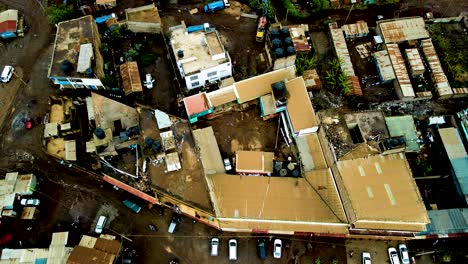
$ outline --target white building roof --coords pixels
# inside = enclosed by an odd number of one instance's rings
[[[159,110],[155,110],[155,116],[157,123],[159,129],[162,129],[170,127],[172,124],[172,123],[168,114]]]
[[[167,170],[168,172],[175,171],[181,169],[181,166],[179,157],[177,152],[173,152],[173,153],[166,154],[165,158]]]
[[[79,57],[78,58],[77,72],[82,73],[84,73],[87,69],[91,68],[91,64],[93,56],[93,48],[91,43],[86,43],[88,44],[84,44],[80,45]]]
[[[171,28],[171,44],[177,64],[183,69],[183,75],[189,75],[196,72],[214,67],[228,61],[229,57],[228,53],[224,49],[217,31],[216,30],[204,31],[200,31],[189,33],[187,31],[185,25],[182,25]],[[179,59],[178,54],[179,50],[183,52],[183,57]]]

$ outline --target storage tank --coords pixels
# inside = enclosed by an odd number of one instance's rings
[[[272,43],[272,48],[274,49],[281,48],[282,46],[282,41],[278,38],[274,38],[276,39],[273,39],[271,43]]]
[[[275,57],[277,58],[281,58],[285,56],[284,49],[280,48],[276,48],[278,49],[275,49]]]

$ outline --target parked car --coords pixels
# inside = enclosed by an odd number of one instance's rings
[[[22,200],[21,198],[20,204],[24,206],[39,206],[40,202],[40,200],[38,199],[27,199],[23,198]]]
[[[232,165],[229,158],[225,158],[223,161],[226,172],[228,172],[232,170]]]
[[[219,238],[212,238],[211,241],[211,256],[218,256],[219,246]]]
[[[179,214],[173,214],[172,219],[171,217],[171,222],[169,226],[168,231],[170,233],[174,233],[178,224],[182,221],[182,220]]]
[[[402,264],[410,264],[410,262],[408,250],[405,244],[399,244],[398,246],[401,260]]]
[[[138,205],[128,200],[124,200],[123,203],[126,206],[133,211],[133,212],[138,213],[141,211],[141,206]]]
[[[278,259],[281,258],[282,245],[282,241],[279,239],[275,239],[274,242],[273,257]]]
[[[122,264],[131,264],[133,263],[133,259],[135,255],[136,251],[133,249],[129,248],[125,248],[122,255]]]
[[[362,264],[371,264],[371,256],[369,252],[362,252]]]
[[[267,258],[266,247],[265,239],[261,238],[262,239],[258,239],[257,250],[258,248],[258,254],[260,259],[265,260]]]
[[[153,83],[156,81],[152,78],[151,74],[147,74],[146,73],[145,78],[144,84],[147,89],[152,89],[153,87]]]
[[[230,239],[229,242],[229,260],[237,260],[237,240],[235,239]]]
[[[395,248],[391,247],[389,248],[388,249],[389,258],[391,263],[392,264],[400,264],[400,263],[399,259],[398,254]]]
[[[107,221],[107,217],[105,216],[100,216],[97,222],[95,229],[95,233],[100,234],[102,233],[103,229],[104,228]]]
[[[1,82],[6,83],[7,83],[11,80],[14,70],[14,68],[12,66],[8,65],[6,65],[3,70],[0,78]]]

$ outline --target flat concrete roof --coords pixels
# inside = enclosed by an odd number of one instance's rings
[[[273,164],[274,154],[273,152],[251,151],[236,151],[236,172],[255,173],[273,173]]]
[[[377,155],[368,157],[349,160],[342,160],[337,162],[337,166],[353,209],[357,222],[361,221],[380,222],[382,229],[386,229],[386,224],[403,223],[415,223],[422,224],[429,223],[426,209],[410,170],[409,166],[403,153],[383,155]]]
[[[161,19],[159,15],[157,7],[153,4],[149,4],[151,5],[147,5],[134,8],[125,9],[126,15],[126,19],[129,21],[139,22],[154,23],[161,23]]]
[[[313,109],[312,104],[307,92],[303,78],[301,76],[294,79],[290,80],[286,82],[286,89],[289,93],[289,96],[287,104],[287,110],[289,117],[291,121],[293,130],[297,133],[301,130],[319,126]]]
[[[207,95],[212,105],[212,106],[216,107],[228,103],[235,101],[237,99],[234,86],[232,85],[207,93]]]
[[[206,31],[200,31],[187,33],[185,26],[182,25],[171,28],[170,34],[171,38],[170,43],[172,47],[177,64],[181,64],[185,75],[190,75],[216,66],[226,62],[229,60],[229,55],[224,49],[223,45],[217,31],[215,30],[204,32]],[[177,54],[179,50],[183,52],[184,56],[180,59]],[[224,57],[219,55],[224,54]]]
[[[49,72],[49,76],[59,76],[78,77],[82,77],[82,75],[76,71],[78,66],[78,59],[81,45],[89,43],[92,44],[95,37],[99,38],[99,32],[95,32],[95,23],[92,16],[88,15],[79,18],[61,22],[58,25],[55,42],[53,55],[52,56],[52,60]],[[69,74],[67,75],[61,70],[62,62],[67,59],[71,65]],[[93,50],[100,48],[98,47],[93,47]]]
[[[121,121],[122,127],[124,129],[137,126],[139,125],[139,115],[136,109],[116,101],[95,93],[91,93],[92,102],[94,111],[94,116],[96,123],[96,127],[104,129],[110,128],[114,132],[114,121],[119,120]]]
[[[199,150],[201,160],[205,174],[220,174],[225,173],[225,169],[215,136],[212,127],[208,127],[206,128],[193,130],[192,133],[195,140],[196,145]]]
[[[242,103],[259,98],[261,96],[272,92],[271,84],[281,81],[290,80],[296,77],[295,72],[295,67],[289,67],[285,68],[260,75],[244,80],[235,83],[236,92],[237,94],[239,103]]]

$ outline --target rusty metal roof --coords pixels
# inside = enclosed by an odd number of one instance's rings
[[[419,39],[428,38],[429,35],[425,28],[425,23],[422,17],[408,17],[410,18],[395,19],[378,21],[377,26],[383,38],[385,43],[396,43],[409,40],[415,40]]]
[[[439,96],[454,94],[451,88],[447,78],[442,68],[437,54],[432,43],[431,39],[421,40],[424,55],[428,63],[431,70],[431,75],[435,90]]]
[[[344,25],[342,27],[343,32],[344,32],[346,37],[351,37],[364,36],[368,34],[369,33],[369,29],[367,24],[366,22],[361,20],[362,21],[357,21],[357,23]]]
[[[122,79],[122,84],[125,95],[127,95],[134,92],[142,92],[143,90],[142,84],[138,67],[137,62],[133,61],[128,61],[120,66],[120,70]]]
[[[395,73],[396,79],[398,82],[401,90],[401,94],[405,97],[415,97],[414,89],[413,88],[406,68],[404,60],[397,44],[387,44],[387,50]]]

